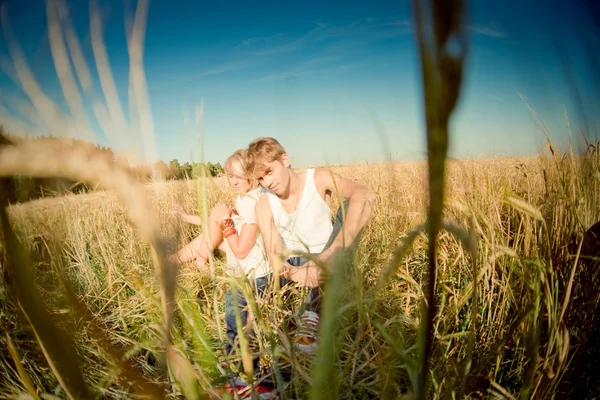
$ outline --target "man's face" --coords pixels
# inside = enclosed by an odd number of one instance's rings
[[[289,160],[287,154],[283,154],[280,159],[271,162],[263,163],[262,173],[257,177],[260,185],[271,190],[276,193],[277,196],[283,196],[288,192],[290,176],[289,175]]]

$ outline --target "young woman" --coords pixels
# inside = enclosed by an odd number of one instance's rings
[[[237,150],[225,162],[224,167],[230,187],[239,194],[235,201],[235,207],[232,211],[225,203],[217,203],[210,213],[208,224],[208,232],[211,249],[219,248],[225,251],[227,258],[225,272],[229,275],[248,278],[254,285],[258,295],[262,295],[271,275],[271,268],[264,249],[264,245],[258,231],[254,211],[256,202],[264,190],[255,179],[249,179],[246,168],[246,150]],[[209,249],[204,238],[200,235],[176,253],[171,256],[174,262],[183,263],[194,260],[197,267],[204,268],[207,261]],[[233,288],[226,293],[226,315],[227,337],[226,350],[228,354],[232,351],[237,334]],[[245,309],[247,302],[241,291],[237,289],[237,304],[242,320],[242,327],[246,326],[248,313]],[[185,222],[201,225],[200,217],[185,213],[181,207],[177,206],[173,210]]]

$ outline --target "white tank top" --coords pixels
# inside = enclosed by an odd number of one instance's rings
[[[267,192],[275,224],[283,240],[286,250],[292,252],[291,257],[294,251],[313,253],[321,253],[329,239],[333,229],[331,209],[317,191],[314,181],[314,169],[307,169],[304,189],[295,211],[289,214],[285,211],[275,193],[269,190]]]

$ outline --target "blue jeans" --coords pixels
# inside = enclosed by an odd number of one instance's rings
[[[349,204],[349,199],[346,199],[343,204],[343,210],[341,205],[337,212],[332,232],[327,242],[322,251],[328,250],[341,230],[344,219],[343,211],[347,212]],[[318,313],[320,305],[322,291],[321,287],[315,287],[310,290],[305,302],[306,310]],[[286,260],[292,266],[299,267],[308,262],[307,258],[303,256],[296,257],[291,257]],[[356,249],[362,233],[362,229],[349,247],[354,251]],[[280,286],[283,287],[291,281],[285,278],[280,278]],[[311,254],[317,257],[320,253]]]
[[[239,311],[241,317],[242,327],[246,327],[248,316],[248,311],[245,309],[248,303],[242,292],[239,288],[230,288],[226,294],[226,309],[225,313],[227,342],[225,346],[226,354],[231,354],[238,334],[235,309],[233,290],[237,290],[237,308]],[[252,282],[258,296],[262,297],[266,289],[268,284],[271,279],[271,275],[257,278]]]

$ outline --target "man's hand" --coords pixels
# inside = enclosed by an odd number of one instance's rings
[[[281,275],[293,281],[309,287],[317,287],[321,285],[322,281],[322,277],[321,268],[312,261],[308,261],[307,263],[297,267],[292,266],[287,262],[283,264],[282,268]]]

